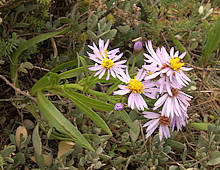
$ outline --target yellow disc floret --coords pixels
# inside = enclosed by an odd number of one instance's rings
[[[107,49],[104,50],[106,58],[108,58],[107,52],[108,53]]]
[[[147,75],[149,75],[153,74],[152,70],[151,72],[150,70]]]
[[[108,54],[106,53],[108,53],[107,49],[104,49],[105,57],[103,56],[99,50],[99,54],[104,58],[106,58],[104,57],[108,58]]]
[[[179,57],[173,58],[172,56],[172,58],[169,62],[170,66],[173,70],[178,71],[180,68],[181,70],[181,67],[185,64],[181,62],[180,63],[180,58]]]
[[[143,85],[145,84],[143,84],[137,80],[135,79],[131,79],[129,83],[127,84],[129,85],[128,88],[129,89],[136,94],[136,93],[140,93],[140,95],[143,90],[144,88]]]
[[[105,58],[102,60],[102,64],[101,64],[103,67],[104,68],[110,69],[109,68],[111,69],[114,64],[113,60],[112,62],[111,59]]]

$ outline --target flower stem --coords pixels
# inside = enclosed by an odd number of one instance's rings
[[[136,59],[136,55],[133,55],[133,59],[132,66],[130,72],[131,73],[135,72],[134,71],[134,68]]]

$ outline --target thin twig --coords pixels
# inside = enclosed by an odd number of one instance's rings
[[[17,93],[19,93],[27,97],[36,102],[37,101],[36,98],[32,97],[31,95],[26,92],[20,90],[19,88],[15,87],[15,85],[14,85],[7,80],[3,75],[0,75],[0,78],[4,80],[5,81],[7,85],[11,86],[16,92]]]
[[[42,67],[34,66],[34,68],[45,71],[49,72],[51,70],[43,68]]]
[[[170,159],[179,166],[185,170],[187,169],[181,164],[176,161],[168,155],[166,153],[162,152],[162,153]]]
[[[215,71],[220,71],[220,69],[216,68],[204,68],[192,65],[193,64],[186,63],[185,64],[190,66],[198,70],[202,70]]]
[[[143,130],[142,121],[140,119],[140,125],[142,137],[144,142],[144,146],[147,153],[147,151],[146,142]]]
[[[56,58],[58,54],[58,51],[56,45],[55,39],[52,37],[51,38],[51,43],[54,51],[54,55],[53,58]]]

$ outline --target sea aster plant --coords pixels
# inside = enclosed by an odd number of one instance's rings
[[[162,111],[161,115],[164,116],[174,118],[174,116],[180,117],[180,116],[184,118],[185,117],[187,113],[187,109],[190,105],[190,102],[192,98],[193,97],[177,89],[173,88],[171,88],[171,90],[172,96],[171,94],[170,96],[168,92],[163,92],[162,96],[160,97],[154,105],[155,107],[152,109],[155,110],[162,106],[163,105]]]
[[[155,99],[157,91],[157,89],[152,87],[156,86],[154,82],[146,81],[142,81],[146,74],[147,73],[142,70],[144,69],[140,69],[138,73],[134,79],[131,79],[128,73],[128,71],[126,68],[126,73],[122,73],[121,76],[118,77],[121,81],[127,84],[128,85],[121,85],[117,86],[122,90],[114,91],[113,95],[124,95],[130,93],[129,97],[128,98],[128,106],[132,108],[130,109],[134,109],[135,107],[135,105],[138,110],[144,110],[144,108],[148,108],[147,104],[146,103],[141,94],[145,94],[144,95],[153,99]]]
[[[117,54],[119,52],[119,48],[109,51],[108,52],[107,48],[109,44],[109,39],[105,44],[103,40],[99,39],[99,50],[93,41],[93,46],[89,46],[91,45],[87,46],[94,51],[91,53],[87,52],[89,56],[90,59],[96,62],[95,66],[89,68],[89,70],[93,71],[97,71],[94,76],[98,76],[99,74],[99,79],[100,79],[104,76],[105,72],[107,72],[106,81],[107,79],[108,81],[111,74],[114,78],[123,72],[124,72],[124,69],[128,66],[124,65],[123,64],[127,61],[125,60],[117,61],[122,57],[123,53]]]
[[[169,118],[164,116],[161,116],[160,114],[152,112],[143,112],[145,118],[149,119],[153,119],[149,121],[143,125],[143,127],[147,127],[146,132],[147,132],[146,137],[147,138],[152,135],[152,134],[156,129],[159,125],[159,137],[161,141],[163,137],[163,135],[166,139],[170,137],[169,124]]]
[[[163,89],[166,88],[169,92],[172,87],[181,89],[184,86],[188,85],[191,80],[187,77],[183,71],[188,71],[193,69],[184,67],[184,63],[181,61],[184,57],[186,55],[186,51],[180,55],[179,56],[179,51],[174,52],[174,47],[171,48],[170,53],[169,55],[164,47],[160,48],[157,48],[156,53],[153,48],[151,41],[148,41],[148,44],[146,44],[147,49],[150,54],[151,55],[145,54],[144,55],[148,59],[144,62],[149,63],[149,65],[145,65],[142,67],[151,72],[153,73],[149,75],[144,79],[148,80],[153,79],[159,76],[160,77],[167,77],[162,80],[158,84],[162,90]]]

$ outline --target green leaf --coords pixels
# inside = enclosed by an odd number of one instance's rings
[[[182,143],[171,139],[167,139],[166,142],[166,144],[172,147],[179,149],[184,149],[185,147],[186,146]]]
[[[35,95],[38,91],[41,91],[47,89],[54,88],[52,87],[56,86],[57,83],[59,79],[59,77],[57,73],[48,72],[50,73],[48,73],[41,78],[40,80],[35,83],[31,90],[31,95]]]
[[[128,25],[124,25],[126,26],[118,26],[117,28],[119,31],[120,32],[123,34],[127,34],[130,29],[130,26]]]
[[[207,131],[208,130],[208,126],[213,124],[209,123],[191,123],[191,127],[192,126],[197,129],[200,130]]]
[[[104,93],[90,89],[87,89],[86,92],[87,93],[97,97],[98,98],[102,98],[102,100],[107,101],[109,101],[115,104],[117,103],[113,98],[118,96],[109,96],[105,93]],[[71,89],[75,89],[79,90],[83,92],[85,92],[85,88],[84,87],[79,85],[80,84],[64,84],[66,85],[61,85],[57,87],[68,89],[67,88]]]
[[[78,99],[70,90],[65,90],[63,89],[64,94],[71,100],[73,101],[76,106],[92,120],[95,124],[106,132],[110,135],[112,135],[111,131],[103,119],[95,112],[91,109],[83,102],[79,100]]]
[[[16,82],[16,85],[18,85],[16,80],[18,77],[17,75],[16,77],[16,72],[18,64],[19,57],[22,53],[25,50],[40,42],[41,42],[55,36],[55,35],[62,34],[70,30],[68,29],[70,28],[66,28],[66,29],[60,31],[54,32],[49,33],[41,34],[26,41],[20,44],[20,45],[17,49],[13,56],[12,57],[12,63],[10,65],[11,78],[12,82]]]
[[[207,164],[213,166],[219,164],[220,164],[220,152],[219,151],[215,151],[210,154],[211,156],[211,157],[208,162]]]
[[[7,148],[0,152],[0,154],[1,154],[3,158],[8,157],[14,152],[16,151],[16,146],[14,145],[10,145],[12,146],[7,146]]]
[[[125,110],[121,110],[123,111],[116,111],[116,114],[117,112],[120,116],[126,123],[131,129],[134,133],[138,133],[138,131],[137,126],[136,128],[133,122]]]
[[[109,94],[107,95],[114,93],[112,92],[118,89],[118,85],[121,84],[121,81],[117,81],[119,82],[115,82],[111,87],[110,86],[106,93],[107,94]]]
[[[87,33],[91,39],[96,40],[99,38],[93,31],[89,30],[88,29]]]
[[[78,56],[80,60],[80,62],[81,62],[84,69],[84,71],[86,75],[87,78],[88,76],[88,68],[87,63],[85,59],[86,58],[81,57],[83,56]]]
[[[134,124],[136,132],[135,132],[130,129],[130,136],[133,143],[137,140],[140,132],[140,124],[138,120],[135,120],[133,124]]]
[[[81,67],[77,68],[64,72],[60,74],[59,75],[59,79],[66,79],[75,77],[79,75],[83,72],[85,68],[84,67]],[[86,66],[89,67],[91,66]]]
[[[39,135],[39,124],[37,124],[37,125],[34,129],[32,137],[32,140],[35,151],[38,155],[41,155],[42,153],[42,146],[41,139]]]
[[[69,95],[70,95],[78,99],[78,100],[86,105],[87,105],[92,108],[104,111],[112,111],[114,108],[115,107],[111,104],[109,104],[99,100],[90,98],[82,94],[75,92],[71,90],[67,90],[65,91],[69,93]]]
[[[40,111],[44,117],[49,123],[52,127],[54,127],[60,132],[67,135],[67,136],[71,137],[73,141],[77,142],[79,145],[83,146],[88,149],[92,151],[94,151],[94,150],[85,138],[78,130],[78,129],[74,127],[70,121],[66,119],[54,105],[40,92],[38,92],[37,97],[38,101],[37,103]]]
[[[95,27],[98,21],[98,16],[95,15],[91,13],[88,18],[87,23],[88,30],[89,28],[90,30]]]
[[[33,64],[29,62],[25,62],[23,63],[22,63],[24,68],[31,69],[33,69]]]
[[[61,64],[57,66],[52,69],[51,68],[51,72],[56,72],[66,69],[70,69],[75,67],[76,65],[77,67],[77,61],[75,58],[73,61],[69,61]]]
[[[45,169],[46,166],[45,163],[44,159],[42,154],[38,154],[36,151],[34,154],[35,159],[37,163],[40,168],[41,169]]]
[[[219,17],[216,23],[213,27],[211,27],[208,33],[207,41],[203,49],[201,59],[200,57],[200,62],[203,66],[203,68],[204,66],[205,68],[208,63],[208,61],[211,56],[212,52],[218,48],[219,48],[220,38],[220,17]]]

